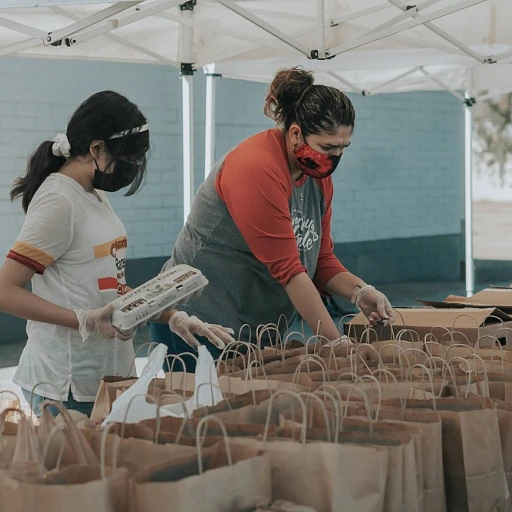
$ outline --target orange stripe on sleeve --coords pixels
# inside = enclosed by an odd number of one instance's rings
[[[15,261],[33,270],[38,274],[42,275],[46,270],[44,266],[37,262],[19,254],[12,250],[8,253],[7,258]]]
[[[12,249],[13,252],[22,257],[26,259],[34,262],[41,266],[45,269],[50,265],[54,263],[54,259],[51,255],[44,251],[36,247],[25,242],[16,241]]]

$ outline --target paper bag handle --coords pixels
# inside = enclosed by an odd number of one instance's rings
[[[405,328],[404,328],[397,333],[397,341],[408,341],[406,340],[402,340],[402,336],[405,334],[410,333],[411,337],[411,342],[415,342],[413,334],[414,335],[416,335],[416,342],[421,342],[420,337],[417,331],[411,329]]]
[[[324,400],[327,396],[332,401],[334,409],[335,419],[334,425],[333,427],[334,431],[334,435],[333,442],[336,443],[338,442],[338,436],[340,429],[340,416],[341,416],[339,403],[340,405],[342,401],[341,395],[339,392],[333,385],[329,384],[323,384],[312,393],[316,395],[322,392],[324,395]]]
[[[159,346],[157,342],[147,342],[138,347],[138,348],[135,353],[131,364],[128,372],[127,373],[126,377],[129,378],[131,374],[133,368],[137,357],[141,349],[147,346],[149,346],[147,353],[148,357],[151,352],[151,348],[155,346]]]
[[[304,333],[300,333],[299,331],[292,331],[287,334],[284,341],[284,346],[287,347],[289,340],[290,342],[290,338],[293,340],[292,336],[296,336],[297,335],[302,338],[301,344],[306,345],[307,343]],[[283,359],[284,357],[284,351],[283,353]]]
[[[196,446],[197,450],[198,464],[199,474],[201,475],[204,473],[202,457],[202,450],[204,442],[204,438],[206,437],[206,432],[202,433],[202,430],[205,424],[208,429],[207,421],[213,420],[218,423],[222,431],[224,439],[228,461],[229,466],[232,467],[233,463],[230,444],[226,429],[224,424],[221,419],[213,415],[209,415],[204,417],[199,420],[196,430]]]
[[[365,351],[373,351],[376,355],[378,360],[378,364],[384,366],[383,360],[381,356],[380,351],[375,348],[372,344],[368,344],[360,343],[361,344],[356,344],[355,351],[356,355],[358,355],[361,359],[362,360],[364,365],[371,371],[369,367],[366,365],[366,361],[360,356],[359,352],[363,347]],[[354,349],[354,347],[351,347],[351,354]]]
[[[261,351],[262,338],[264,333],[268,333],[268,337],[270,341],[270,345],[277,354],[280,341],[282,347],[282,340],[281,335],[276,324],[267,324],[260,327],[257,333],[257,343],[256,343]],[[270,333],[273,331],[276,333],[276,342],[274,346],[272,343],[272,337]]]
[[[313,400],[317,402],[320,406],[322,410],[324,417],[325,425],[326,423],[327,438],[330,443],[334,439],[332,438],[330,425],[329,423],[327,411],[323,402],[315,393],[307,392],[304,391],[299,393],[301,397],[306,397],[305,407],[306,405],[306,411],[308,411],[309,400]],[[311,414],[311,421],[312,423],[312,418],[313,414]],[[311,428],[311,423],[310,425]]]
[[[297,367],[293,375],[292,383],[295,385],[299,385],[299,376],[302,370],[302,366],[306,363],[308,364],[308,373],[309,371],[309,363],[317,363],[321,369],[323,382],[327,382],[329,379],[328,372],[326,377],[327,368],[323,359],[319,356],[315,354],[311,354],[306,356],[303,360],[299,362]]]
[[[425,365],[434,361],[440,361],[443,365],[445,369],[449,372],[453,382],[455,390],[457,401],[460,402],[460,396],[458,392],[457,383],[455,375],[453,369],[448,363],[446,360],[440,357],[436,356],[432,356],[425,360]],[[443,381],[446,376],[446,372],[444,372],[443,375]],[[433,394],[435,394],[434,391]]]
[[[33,387],[31,391],[30,398],[30,408],[32,412],[33,410],[33,401],[35,393],[35,391],[39,386],[44,384],[53,387],[57,392],[57,394],[60,394],[60,389],[54,384],[50,382],[45,381],[41,381],[41,382],[36,383]]]
[[[431,386],[433,406],[436,412],[437,408],[435,396],[435,392],[432,373],[431,369],[427,368],[425,364],[419,363],[414,363],[409,369],[406,377],[406,381],[409,381],[411,371],[415,368],[419,368],[424,370],[428,376],[430,381]],[[424,384],[423,386],[424,396],[426,401],[426,389]],[[403,413],[405,417],[406,402],[404,399],[404,406]],[[412,378],[411,381],[412,383]]]
[[[267,442],[272,406],[274,400],[276,396],[283,395],[289,395],[298,400],[301,406],[303,415],[302,416],[303,420],[301,432],[301,442],[304,446],[306,442],[307,424],[306,420],[307,418],[307,413],[305,405],[299,393],[298,392],[286,389],[287,390],[278,390],[274,393],[272,393],[269,402],[267,412],[267,416],[265,424],[265,428],[263,438],[263,445],[265,446]]]
[[[383,367],[384,365],[382,357],[382,352],[385,348],[390,347],[394,348],[392,349],[397,349],[398,355],[398,359],[400,367],[402,368],[401,359],[400,360],[400,355],[404,355],[407,362],[407,365],[410,366],[410,363],[404,349],[403,348],[398,342],[394,343],[391,342],[386,344],[381,347],[380,348],[378,352],[380,361]],[[396,363],[396,353],[394,353],[393,356],[393,363]],[[396,340],[399,341],[401,340]]]
[[[347,415],[349,401],[348,399],[351,393],[352,389],[354,389],[362,395],[366,410],[368,418],[370,435],[373,435],[373,423],[371,415],[371,411],[369,401],[366,393],[362,388],[357,387],[357,382],[352,384],[338,384],[337,386],[338,390],[340,388],[349,389],[349,393],[346,400],[344,401],[345,405],[345,408],[341,417],[340,431],[343,431],[343,427],[344,419]]]
[[[381,374],[385,374],[387,378],[388,375],[392,377],[399,393],[399,399],[403,410],[404,408],[405,410],[405,397],[403,393],[403,389],[400,387],[400,383],[398,381],[396,377],[392,372],[387,369],[383,368],[379,368],[374,372],[374,376],[376,374],[380,375]],[[375,421],[376,420],[377,421],[379,417],[380,416],[376,413]],[[378,411],[380,414],[380,409]]]

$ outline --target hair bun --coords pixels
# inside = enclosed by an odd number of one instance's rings
[[[270,118],[275,120],[279,123],[281,119],[283,110],[290,106],[300,102],[306,93],[314,84],[314,76],[312,72],[307,71],[300,67],[282,69],[277,72],[268,90],[265,100],[264,113]]]

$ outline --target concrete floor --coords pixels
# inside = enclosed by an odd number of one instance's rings
[[[500,202],[473,202],[473,217],[474,255],[475,259],[508,260],[512,260],[512,238],[510,235],[512,232],[512,203]]]

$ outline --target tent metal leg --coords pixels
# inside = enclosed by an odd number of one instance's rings
[[[192,202],[194,194],[194,157],[193,148],[194,134],[193,125],[194,121],[193,116],[193,74],[187,75],[182,75],[182,111],[183,119],[183,195],[184,221],[185,223],[190,212]]]
[[[181,25],[179,35],[179,54],[181,58],[182,100],[183,158],[183,206],[184,222],[185,224],[190,213],[192,201],[195,193],[194,182],[194,109],[193,93],[194,73],[193,39],[194,32],[192,27],[187,25]],[[188,19],[193,18],[193,13],[195,2],[188,1],[180,6],[181,16]]]
[[[465,109],[465,266],[466,296],[471,297],[474,292],[474,271],[473,248],[473,213],[472,166],[472,113],[471,106],[466,106]]]
[[[215,119],[216,85],[216,81],[221,75],[214,73],[212,68],[211,72],[206,73],[206,105],[205,128],[205,179],[207,178],[215,162]]]

